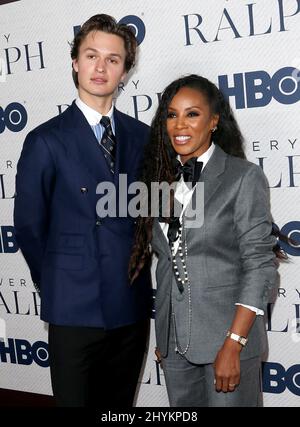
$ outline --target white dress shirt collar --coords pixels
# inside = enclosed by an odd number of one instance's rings
[[[208,150],[197,158],[197,162],[203,162],[203,163],[202,172],[211,157],[215,149],[215,144],[212,142]],[[180,162],[180,156],[177,156],[177,158]]]
[[[81,110],[84,115],[90,126],[94,126],[98,124],[100,121],[102,117],[102,115],[98,112],[86,104],[78,97],[77,97],[75,101],[77,107]],[[111,122],[113,122],[113,114],[114,106],[113,104],[111,108],[109,111],[106,115],[110,118]]]

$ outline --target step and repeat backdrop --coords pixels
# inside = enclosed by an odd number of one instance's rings
[[[266,317],[270,348],[264,364],[263,380],[264,406],[300,406],[300,126],[300,0],[171,0],[123,0],[9,0],[0,1],[0,388],[4,388],[46,394],[52,394],[48,366],[47,325],[39,320],[40,301],[31,281],[29,272],[14,237],[13,214],[16,166],[26,134],[39,124],[64,111],[76,96],[71,74],[70,44],[78,27],[91,16],[98,13],[110,14],[133,28],[139,43],[139,58],[135,70],[129,75],[125,85],[120,87],[116,102],[119,109],[149,124],[157,106],[160,94],[168,83],[180,76],[192,73],[204,75],[217,84],[229,98],[246,140],[246,151],[248,159],[262,167],[269,181],[274,221],[283,232],[295,240],[295,246],[284,246],[290,258],[280,266],[280,281],[277,294],[272,296]],[[152,327],[148,351],[137,397],[137,406],[168,406],[163,373],[154,357],[155,337]]]

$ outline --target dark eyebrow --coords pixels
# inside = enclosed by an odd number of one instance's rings
[[[97,50],[93,48],[92,48],[89,47],[85,49],[84,52],[89,51],[97,52]]]
[[[119,54],[117,53],[110,53],[109,56],[115,56],[121,58],[123,57]]]
[[[122,59],[122,56],[120,54],[116,53],[112,53],[114,52],[110,53],[106,56],[111,56],[120,57],[118,58]],[[92,47],[87,47],[84,51],[84,52],[88,51],[92,51],[93,52],[98,53],[97,49],[91,48]]]
[[[185,111],[186,111],[196,108],[200,110],[202,110],[200,106],[192,106],[185,109]],[[175,110],[177,109],[170,106],[168,108],[171,110]]]

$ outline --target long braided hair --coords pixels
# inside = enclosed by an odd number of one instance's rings
[[[173,98],[180,89],[186,87],[199,91],[205,98],[210,108],[211,115],[219,115],[219,120],[217,128],[213,135],[213,142],[218,145],[227,153],[236,157],[245,158],[243,146],[243,139],[237,123],[233,115],[230,105],[221,92],[214,84],[204,77],[192,74],[192,75],[177,79],[167,86],[163,93],[162,97],[151,125],[150,140],[145,149],[143,169],[141,180],[146,184],[148,191],[147,199],[148,217],[139,217],[136,230],[135,241],[129,267],[129,275],[131,282],[136,278],[141,270],[151,259],[150,243],[152,238],[152,229],[154,218],[150,216],[151,188],[151,182],[166,182],[170,185],[174,180],[173,161],[177,154],[173,148],[168,135],[166,126],[168,113],[168,108]]]

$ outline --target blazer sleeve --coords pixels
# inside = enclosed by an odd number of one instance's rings
[[[29,267],[32,279],[36,286],[40,286],[42,260],[46,244],[49,221],[49,217],[51,198],[51,194],[53,189],[55,176],[55,166],[46,142],[37,131],[33,131],[26,137],[17,167],[15,203],[14,208],[14,223],[17,242]]]
[[[270,210],[269,193],[266,177],[260,167],[253,164],[243,176],[236,200],[234,218],[235,227],[238,239],[242,267],[242,271],[238,301],[241,304],[252,306],[265,311],[269,298],[269,293],[276,285],[277,269],[275,261],[275,255],[272,249],[276,242],[275,237],[271,235],[272,221]]]

